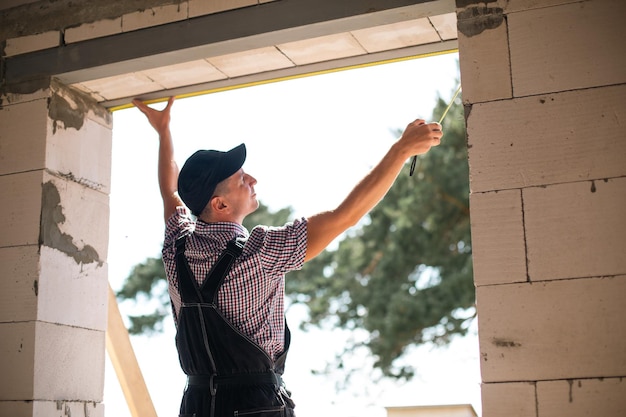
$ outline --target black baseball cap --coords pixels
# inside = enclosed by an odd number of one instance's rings
[[[194,215],[198,216],[203,210],[213,196],[217,184],[226,179],[238,171],[242,166],[246,158],[246,147],[243,143],[226,152],[214,150],[198,150],[187,159],[179,173],[178,182],[178,193],[185,204],[191,211]]]

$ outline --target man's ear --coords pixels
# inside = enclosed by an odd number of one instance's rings
[[[210,203],[213,210],[213,211],[218,212],[224,211],[228,206],[227,207],[226,201],[222,198],[218,196],[211,199]]]

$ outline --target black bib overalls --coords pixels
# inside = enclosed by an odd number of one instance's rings
[[[234,327],[222,314],[216,303],[218,290],[236,258],[242,252],[243,244],[234,240],[229,243],[200,287],[190,269],[184,254],[186,236],[176,241],[176,264],[181,302],[178,318],[178,327],[176,342],[182,369],[188,376],[188,383],[181,402],[180,416],[215,417],[245,416],[252,417],[295,417],[293,410],[294,405],[285,389],[281,378],[290,342],[290,332],[285,322],[285,334],[284,351],[275,362],[261,347]]]

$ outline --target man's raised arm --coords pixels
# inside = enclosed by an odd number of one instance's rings
[[[308,218],[307,235],[307,249],[305,260],[307,261],[313,258],[323,251],[333,240],[350,227],[356,225],[360,219],[370,211],[386,194],[399,174],[407,159],[412,156],[423,154],[429,151],[431,147],[439,145],[442,134],[441,125],[437,123],[427,123],[423,120],[418,119],[407,126],[400,139],[396,141],[378,164],[355,187],[335,210],[320,213]]]
[[[162,111],[154,110],[138,99],[134,99],[133,103],[147,118],[149,122],[159,135],[158,178],[164,209],[164,219],[166,222],[175,211],[177,206],[184,205],[177,192],[179,169],[174,158],[174,151],[172,137],[169,126],[170,122],[170,111],[175,97],[170,97],[166,106]]]

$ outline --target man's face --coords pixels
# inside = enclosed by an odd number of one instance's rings
[[[227,202],[233,214],[237,217],[242,216],[242,218],[258,209],[259,204],[256,197],[254,186],[257,182],[255,178],[243,171],[243,169],[239,169],[236,173],[231,176],[224,181],[224,195],[222,196]]]

